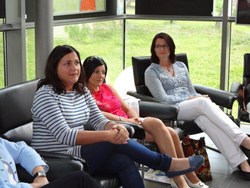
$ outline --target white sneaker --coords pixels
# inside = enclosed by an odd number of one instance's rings
[[[195,183],[191,183],[187,177],[185,175],[184,177],[188,185],[193,188],[209,188],[209,186],[204,183],[205,182],[199,181],[200,182],[193,184]]]
[[[171,188],[178,188],[178,187],[172,178],[171,183]],[[192,188],[188,186],[186,187],[184,188]]]

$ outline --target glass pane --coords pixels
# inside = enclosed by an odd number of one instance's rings
[[[122,42],[123,22],[119,20],[117,21],[112,21],[96,22],[92,23],[71,25],[54,27],[54,46],[58,45],[67,44],[71,45],[77,49],[80,52],[82,61],[89,56],[93,55],[102,57],[108,65],[108,71],[107,82],[112,84],[119,73],[122,69],[122,49],[123,45]]]
[[[96,12],[105,11],[106,9],[106,1],[104,0],[55,0],[53,1],[54,11],[54,15],[59,15],[72,14],[83,13]]]
[[[117,15],[124,14],[124,0],[118,0],[117,3]]]
[[[236,9],[237,5],[237,1],[239,0],[232,0],[232,16],[236,17],[234,16],[236,16],[237,8]]]
[[[229,83],[232,84],[234,80],[235,81],[242,83],[243,67],[243,57],[244,53],[250,53],[249,43],[250,39],[250,34],[249,36],[250,30],[249,26],[243,25],[238,25],[233,23],[232,26],[231,48],[230,65],[230,78]]]
[[[126,0],[126,13],[129,14],[135,14],[135,0]]]
[[[163,21],[141,20],[127,20],[126,60],[127,66],[131,65],[131,56],[141,56],[150,55],[150,47],[152,40],[156,33],[163,31],[171,35],[175,42],[176,48],[176,53],[187,53],[190,73],[191,79],[194,84],[200,84],[214,87],[219,89],[220,75],[220,64],[221,42],[221,25],[215,22],[183,21]]]
[[[5,86],[4,82],[5,84],[4,69],[4,55],[3,40],[3,32],[0,32],[0,88],[2,88]]]
[[[214,0],[214,6],[213,11],[214,9],[213,13],[213,16],[222,16],[223,10],[223,0]]]
[[[31,80],[36,78],[35,60],[35,30],[33,29],[26,29],[26,74],[27,80]]]

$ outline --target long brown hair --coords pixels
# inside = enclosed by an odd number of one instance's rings
[[[153,39],[152,41],[151,48],[151,62],[154,63],[159,64],[159,59],[156,54],[155,49],[155,44],[157,39],[160,38],[164,39],[169,47],[170,53],[169,58],[172,64],[175,63],[176,59],[175,52],[175,44],[171,36],[166,33],[162,32],[157,34],[156,34]]]
[[[39,81],[37,89],[38,89],[44,85],[52,85],[55,92],[59,94],[64,92],[65,94],[66,90],[65,86],[59,78],[57,74],[57,68],[60,61],[64,56],[72,52],[76,53],[78,57],[80,62],[81,62],[80,55],[78,51],[73,47],[69,45],[58,45],[53,49],[48,58],[47,61],[45,69],[45,78]],[[78,93],[83,94],[85,93],[85,73],[81,63],[80,64],[81,68],[80,72],[80,76],[77,82],[78,83],[75,83],[73,87]]]

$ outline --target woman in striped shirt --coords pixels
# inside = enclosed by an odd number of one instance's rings
[[[35,95],[32,108],[33,122],[33,129],[32,146],[35,150],[72,154],[84,158],[88,163],[89,167],[88,172],[91,174],[118,174],[123,188],[141,188],[145,187],[134,161],[148,166],[151,168],[165,171],[167,176],[171,177],[187,173],[195,170],[203,163],[204,159],[202,156],[198,156],[186,158],[172,158],[166,155],[152,151],[130,138],[127,130],[123,125],[110,121],[103,116],[96,104],[89,91],[85,86],[85,74],[82,66],[79,52],[71,46],[67,45],[55,47],[48,58],[45,70],[45,78],[38,83],[38,89]],[[84,126],[88,122],[95,131],[84,130]]]

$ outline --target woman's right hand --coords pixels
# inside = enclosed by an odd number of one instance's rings
[[[110,137],[110,142],[114,144],[127,144],[127,142],[129,138],[129,134],[126,128],[122,125],[118,125],[120,124],[113,126],[112,129],[107,130],[109,131],[111,136]]]

